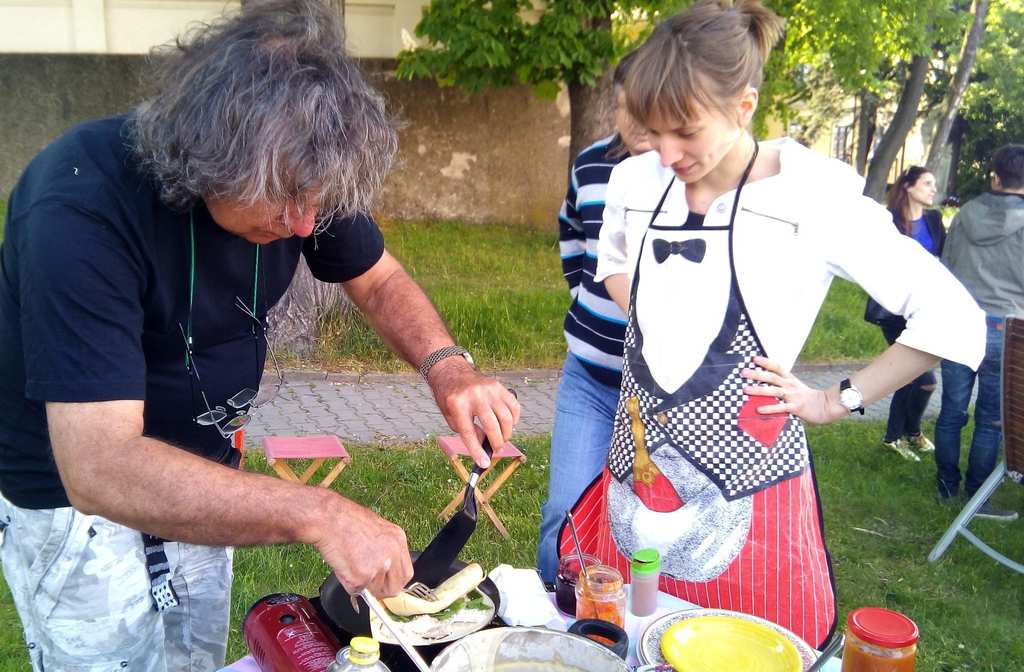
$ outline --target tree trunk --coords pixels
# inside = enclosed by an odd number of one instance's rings
[[[299,263],[292,281],[284,296],[268,314],[269,333],[272,338],[275,351],[306,357],[313,353],[321,319],[329,310],[343,303],[349,310],[352,305],[338,284],[324,283],[314,279],[303,257],[300,257]]]
[[[973,22],[964,39],[955,75],[945,98],[945,108],[929,150],[926,166],[934,172],[936,168],[959,110],[965,91],[969,83],[978,48],[985,30],[985,22],[990,0],[973,0]]]
[[[605,62],[605,71],[594,86],[588,86],[576,81],[567,81],[570,103],[570,139],[568,171],[571,171],[572,163],[581,151],[595,141],[611,133],[614,128],[614,118],[615,102],[612,98],[612,83],[614,68],[607,67]],[[589,19],[589,29],[596,31],[611,31],[611,18],[610,14]]]
[[[858,114],[857,125],[857,144],[855,158],[855,168],[860,175],[865,175],[868,157],[874,139],[877,126],[877,119],[878,101],[877,97],[866,90],[861,96],[861,106]]]
[[[964,134],[966,130],[967,123],[965,119],[958,115],[954,123],[953,128],[950,134],[950,164],[949,173],[945,187],[945,192],[947,196],[956,196],[958,184],[958,168],[963,140]]]
[[[568,83],[570,105],[570,133],[569,162],[570,166],[580,152],[593,142],[611,133],[614,127],[614,102],[611,95],[612,81],[612,69],[608,68],[596,86],[591,87],[578,83]]]
[[[879,201],[883,200],[891,167],[908,134],[915,122],[929,64],[929,57],[925,55],[915,55],[910,63],[908,76],[902,90],[894,117],[883,135],[876,150],[868,171],[864,193]]]

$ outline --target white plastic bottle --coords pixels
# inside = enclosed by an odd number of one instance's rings
[[[328,666],[326,672],[390,672],[389,668],[379,660],[380,654],[379,642],[369,637],[355,637],[351,639],[350,646],[342,649],[336,655],[335,661]]]

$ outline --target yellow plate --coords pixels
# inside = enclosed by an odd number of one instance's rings
[[[801,672],[803,667],[801,658],[795,646],[783,635],[758,623],[745,619],[726,616],[704,616],[684,620],[670,627],[661,638],[660,647],[665,660],[679,672]]]

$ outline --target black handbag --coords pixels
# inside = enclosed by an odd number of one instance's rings
[[[865,308],[864,315],[864,321],[881,326],[905,326],[906,322],[904,317],[893,313],[887,310],[871,297],[868,297]]]

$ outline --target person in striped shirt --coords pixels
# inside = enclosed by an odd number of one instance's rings
[[[573,163],[566,198],[559,212],[560,253],[563,272],[573,299],[563,324],[568,350],[556,401],[556,412],[552,437],[548,497],[542,508],[542,518],[537,556],[539,569],[544,580],[550,582],[554,580],[558,562],[556,538],[565,513],[576,501],[583,491],[602,471],[610,439],[621,379],[623,343],[626,316],[609,296],[603,284],[594,282],[597,261],[596,249],[604,208],[604,194],[612,168],[626,157],[650,150],[645,133],[633,120],[626,109],[622,87],[634,52],[621,59],[613,74],[616,133],[593,144],[580,153]]]

